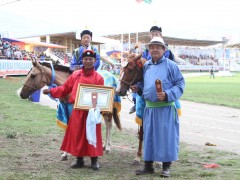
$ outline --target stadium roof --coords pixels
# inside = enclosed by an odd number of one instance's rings
[[[187,39],[178,38],[163,36],[165,42],[170,45],[175,46],[173,45],[182,46],[209,46],[218,44],[222,43],[226,43],[226,41],[221,41],[205,40]],[[150,42],[149,32],[138,32],[138,37],[136,33],[130,33],[130,39],[131,43],[135,43],[137,37],[139,43],[141,43],[145,44]],[[114,35],[108,35],[103,37],[105,37],[118,40],[121,40],[121,34],[116,34]],[[125,34],[123,34],[123,40],[124,42],[128,42],[129,36],[128,38],[129,34],[127,33]]]
[[[226,43],[228,41],[223,41],[205,40],[187,39],[177,38],[173,37],[163,36],[165,42],[170,45],[172,46],[176,45],[177,46],[210,46],[222,43]],[[138,37],[137,36],[136,33],[130,33],[130,39],[131,43],[136,43],[136,38],[138,38],[138,40],[139,43],[141,43],[145,44],[150,42],[149,32],[138,32]],[[60,38],[65,37],[73,39],[79,40],[80,41],[79,37],[78,39],[76,37],[76,33],[78,32],[72,31],[72,32],[68,32],[56,33],[40,35],[32,36],[33,37],[37,37],[51,36],[51,38]],[[104,37],[116,40],[121,40],[121,34],[115,34],[113,35],[106,35],[102,37]],[[93,44],[101,44],[105,42],[94,36],[93,37]],[[129,40],[129,33],[125,33],[124,35],[123,33],[123,40],[124,42],[128,42]]]
[[[231,48],[236,48],[240,49],[240,43],[236,43],[238,44],[231,44],[226,46],[226,47]]]
[[[80,38],[76,38],[76,32],[74,31],[70,32],[66,32],[58,33],[52,33],[46,34],[36,35],[28,37],[21,37],[24,38],[41,37],[51,36],[50,37],[52,38],[50,39],[56,38],[60,38],[58,39],[65,37],[70,39],[74,39],[80,42]],[[102,39],[97,38],[93,36],[93,38],[92,43],[95,44],[103,44]]]

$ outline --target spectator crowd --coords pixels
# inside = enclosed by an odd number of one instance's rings
[[[30,60],[32,56],[39,58],[40,60],[44,60],[45,58],[49,58],[43,53],[36,53],[24,50],[20,50],[22,49],[17,45],[12,42],[7,41],[2,39],[0,35],[0,59],[18,60]]]

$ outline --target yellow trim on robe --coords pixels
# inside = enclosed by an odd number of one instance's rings
[[[140,126],[142,126],[142,119],[136,116],[135,118],[135,122]]]
[[[57,119],[56,123],[57,121],[57,126],[63,129],[64,130],[68,129],[67,128],[67,125],[65,124],[61,121]]]

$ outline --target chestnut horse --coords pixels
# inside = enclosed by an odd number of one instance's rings
[[[121,72],[119,82],[117,87],[116,92],[119,96],[125,96],[132,85],[136,84],[138,82],[143,80],[143,76],[142,69],[143,71],[143,66],[146,61],[145,59],[141,58],[141,55],[130,54],[127,59],[128,60]],[[138,117],[136,115],[136,121],[139,126],[138,132],[138,136],[139,142],[137,155],[134,160],[134,164],[139,164],[142,156],[142,152],[143,134],[143,130],[142,123],[140,122]]]
[[[71,73],[69,67],[58,65],[54,65],[54,66],[50,63],[45,62],[39,63],[36,59],[32,59],[33,68],[30,70],[28,74],[21,90],[20,95],[22,99],[27,99],[33,93],[37,90],[39,90],[46,85],[50,86],[54,84],[58,86],[63,85],[66,80],[67,80]],[[121,126],[119,113],[121,109],[120,101],[117,108],[115,105],[115,102],[114,102],[113,109],[112,113],[104,113],[102,114],[106,125],[106,139],[104,144],[104,148],[107,154],[111,151],[111,139],[112,119],[114,119],[114,121],[118,129],[121,130]],[[105,81],[105,78],[108,77],[112,79],[116,78],[110,73],[108,71],[100,70],[99,72],[104,78],[104,84],[107,86],[113,86],[113,83],[109,84],[106,84],[111,81]],[[114,101],[117,97],[121,98],[115,94]]]

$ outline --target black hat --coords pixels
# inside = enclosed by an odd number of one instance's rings
[[[83,52],[82,57],[82,58],[87,57],[92,57],[96,59],[96,53],[92,50],[87,50]]]
[[[155,31],[160,31],[162,34],[162,28],[161,27],[153,26],[152,26],[150,30],[150,32]]]
[[[80,35],[81,35],[81,39],[83,35],[87,34],[91,36],[92,38],[92,32],[88,30],[83,30]]]

